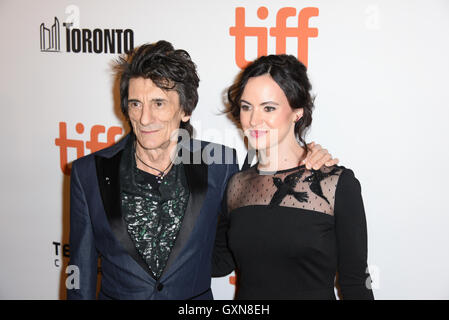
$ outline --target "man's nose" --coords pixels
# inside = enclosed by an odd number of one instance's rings
[[[142,126],[146,126],[150,124],[154,121],[154,115],[151,106],[144,104],[142,108],[142,111],[140,119],[140,123]]]

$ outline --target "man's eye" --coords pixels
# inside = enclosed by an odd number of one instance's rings
[[[139,102],[133,101],[128,104],[128,105],[133,108],[137,108],[140,107],[141,104]]]

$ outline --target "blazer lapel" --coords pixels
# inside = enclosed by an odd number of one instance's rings
[[[96,155],[95,160],[98,182],[101,196],[108,222],[115,237],[131,257],[154,279],[151,271],[145,261],[138,252],[131,238],[128,233],[126,224],[122,216],[121,207],[120,184],[119,174],[120,170],[120,163],[123,152],[123,148],[110,158]],[[177,238],[169,256],[168,260],[161,277],[165,275],[185,246],[190,237],[202,207],[207,192],[208,182],[208,166],[202,161],[201,152],[201,148],[195,151],[191,151],[182,146],[182,152],[187,152],[190,160],[188,163],[183,163],[187,183],[189,190],[189,198],[188,202]],[[201,159],[200,163],[193,163],[199,159]]]
[[[202,151],[200,147],[197,151],[192,152],[181,146],[182,152],[186,152],[190,155],[189,159],[190,159],[189,163],[184,163],[184,169],[189,190],[190,193],[188,202],[177,238],[171,251],[165,268],[161,276],[162,277],[166,274],[168,270],[173,264],[188,241],[200,212],[208,189],[208,166],[202,160],[201,154]],[[194,163],[194,159],[201,159],[199,164]]]
[[[121,157],[123,153],[123,149],[110,158],[103,157],[98,155],[95,156],[95,160],[98,182],[103,204],[108,221],[114,235],[119,242],[127,252],[149,275],[153,277],[150,269],[142,257],[141,257],[128,233],[126,224],[122,217],[121,206],[119,171]]]

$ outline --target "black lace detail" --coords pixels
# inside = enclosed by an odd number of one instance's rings
[[[332,175],[336,175],[339,170],[338,168],[334,168],[334,169],[327,173],[319,171],[320,170],[312,170],[312,171],[311,175],[307,177],[302,181],[306,182],[310,183],[309,187],[311,191],[323,199],[329,204],[330,204],[329,200],[324,196],[321,186],[320,182],[326,178]]]
[[[273,177],[273,182],[277,189],[272,198],[268,207],[272,208],[280,205],[282,201],[287,195],[291,195],[300,202],[308,202],[308,196],[307,192],[298,192],[294,190],[297,184],[300,180],[306,169],[302,169],[297,172],[291,174],[285,177],[284,181],[277,177]],[[336,175],[339,170],[338,168],[334,168],[329,172],[323,172],[319,170],[312,170],[310,175],[301,181],[310,183],[309,188],[312,192],[323,199],[329,204],[331,204],[327,198],[323,193],[321,185],[321,181],[328,177],[332,175]]]
[[[308,202],[308,196],[307,192],[298,192],[293,190],[297,184],[305,171],[304,169],[299,171],[291,174],[285,177],[284,181],[277,177],[273,177],[273,182],[277,189],[272,198],[270,202],[269,207],[278,206],[287,195],[291,195],[295,197],[299,202]]]
[[[318,170],[311,170],[301,166],[285,170],[271,172],[258,170],[256,165],[252,167],[236,174],[229,180],[226,196],[226,211],[230,213],[235,210],[247,206],[266,206],[273,209],[281,207],[286,207],[302,209],[333,215],[334,209],[336,187],[340,176],[345,167],[334,166],[330,167],[323,167]]]

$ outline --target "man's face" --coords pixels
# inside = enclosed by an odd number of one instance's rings
[[[187,122],[191,116],[186,116],[180,105],[178,93],[174,90],[163,90],[155,85],[152,80],[140,77],[130,79],[129,83],[128,98],[128,114],[139,145],[146,150],[163,149],[167,148],[170,144],[170,138],[173,132],[178,129],[181,121]]]

